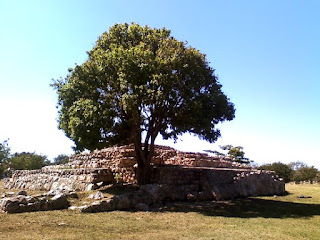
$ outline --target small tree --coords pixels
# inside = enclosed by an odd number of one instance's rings
[[[136,156],[138,164],[137,177],[139,185],[149,183],[151,170],[151,159],[154,153],[154,145],[156,137],[161,134],[164,139],[172,138],[176,140],[178,136],[186,132],[190,132],[209,142],[215,142],[220,135],[220,131],[216,127],[217,123],[234,119],[234,106],[223,92],[214,71],[209,65],[204,54],[182,42],[173,38],[168,29],[152,29],[147,26],[143,27],[133,23],[131,24],[116,24],[100,36],[95,46],[88,54],[88,58],[82,65],[78,65],[73,69],[69,69],[69,73],[66,78],[55,81],[53,86],[58,92],[59,126],[75,144],[78,150],[88,149],[92,150],[118,144],[125,144],[134,143]]]
[[[40,155],[33,153],[25,152],[21,152],[23,153],[16,153],[11,157],[10,162],[9,164],[12,169],[19,170],[26,170],[39,169],[48,164],[48,161],[46,156]]]
[[[10,149],[8,145],[8,140],[6,140],[1,143],[0,144],[0,178],[3,178],[6,170],[8,167],[8,163],[10,155]]]
[[[58,165],[60,164],[64,164],[69,162],[69,156],[64,154],[62,154],[58,155],[55,159],[54,157],[54,164]]]
[[[292,178],[293,172],[293,170],[286,164],[279,162],[274,162],[276,163],[269,164],[265,164],[260,166],[258,169],[273,171],[286,182],[290,182]]]
[[[225,146],[220,146],[221,149],[228,152],[224,153],[218,151],[206,150],[204,151],[212,153],[218,156],[224,156],[229,158],[236,162],[249,164],[251,161],[247,158],[245,157],[245,153],[242,146],[238,146],[234,147],[233,145],[223,145]]]

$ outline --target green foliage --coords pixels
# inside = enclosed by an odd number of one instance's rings
[[[220,122],[234,119],[234,106],[223,92],[214,71],[209,65],[204,54],[180,41],[173,38],[167,29],[152,29],[147,26],[143,27],[133,23],[131,24],[116,24],[100,36],[93,49],[88,52],[88,59],[81,65],[76,65],[74,69],[69,69],[69,73],[65,79],[56,80],[52,85],[58,93],[59,120],[59,126],[69,138],[73,140],[78,150],[87,149],[91,150],[117,144],[135,143],[138,162],[138,167],[148,167],[154,150],[154,142],[159,133],[165,139],[172,138],[176,140],[181,133],[190,132],[210,142],[214,142],[220,135],[220,131],[214,127]],[[143,141],[141,136],[145,136]]]
[[[260,166],[259,169],[266,170],[274,171],[279,177],[283,178],[285,182],[290,182],[292,179],[293,174],[293,170],[286,164],[284,164],[280,162],[274,162],[276,163],[269,164],[265,164]]]
[[[69,162],[69,156],[64,154],[62,154],[58,155],[55,159],[54,157],[54,164],[58,165],[59,164],[64,164]]]
[[[285,182],[296,181],[294,182],[306,181],[310,181],[312,182],[317,179],[317,177],[319,173],[317,169],[313,166],[310,167],[306,164],[302,162],[298,161],[294,162],[292,162],[288,164],[286,164],[279,162],[268,164],[262,165],[258,168],[261,169],[275,171],[275,173],[279,176],[284,179]]]
[[[305,165],[295,170],[292,179],[294,181],[309,181],[313,182],[317,178],[318,170],[313,166],[310,167]]]
[[[243,155],[245,155],[245,154],[242,146],[237,146],[235,147],[231,145],[227,145],[220,147],[223,149],[221,150],[226,150],[228,151],[227,156],[234,160],[234,161],[242,163],[248,163],[251,161]]]
[[[245,157],[245,153],[242,146],[238,146],[234,147],[233,145],[223,145],[225,146],[220,146],[221,149],[228,152],[224,153],[222,153],[218,151],[206,150],[204,151],[212,153],[218,156],[225,156],[231,159],[236,162],[242,163],[246,163],[247,164],[251,162],[248,158]]]
[[[234,115],[233,105],[221,91],[221,86],[218,82],[213,70],[209,67],[204,55],[197,50],[178,41],[170,36],[170,31],[166,29],[153,29],[135,24],[117,24],[101,36],[94,47],[89,53],[89,59],[83,64],[72,69],[66,79],[56,81],[54,85],[58,93],[60,112],[59,120],[60,128],[64,130],[69,137],[74,140],[78,148],[84,148],[93,149],[112,144],[132,142],[131,137],[135,132],[141,133],[144,129],[150,135],[156,136],[160,132],[164,138],[176,138],[180,134],[188,131],[194,133],[211,142],[215,141],[220,134],[214,126],[220,121],[233,119]]]
[[[10,149],[8,145],[8,140],[6,140],[1,143],[0,144],[0,163],[7,160],[9,157],[10,153]]]
[[[296,162],[291,162],[287,165],[293,170],[297,170],[304,167],[308,167],[307,166],[304,162],[298,161],[294,161]]]
[[[0,178],[2,178],[4,176],[5,172],[8,167],[8,162],[10,155],[10,149],[8,145],[8,140],[6,140],[1,143],[0,144]]]
[[[10,166],[12,169],[19,170],[26,170],[39,169],[48,164],[47,157],[42,155],[40,155],[33,153],[24,152],[22,153],[16,153],[11,157],[10,162]]]

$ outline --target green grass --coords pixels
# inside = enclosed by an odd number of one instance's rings
[[[163,207],[150,212],[117,211],[104,213],[82,214],[68,210],[14,214],[8,214],[0,213],[0,239],[247,239],[319,239],[320,233],[320,184],[310,185],[306,184],[302,185],[287,184],[286,188],[289,194],[281,197],[260,197],[221,202],[207,202],[190,204],[184,203],[175,203],[167,204]],[[296,198],[300,195],[310,196],[313,198]]]

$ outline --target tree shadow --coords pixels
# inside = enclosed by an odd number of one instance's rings
[[[309,218],[320,214],[320,204],[316,204],[296,203],[254,198],[248,198],[244,199],[239,199],[232,201],[219,201],[197,202],[193,203],[181,202],[174,202],[168,203],[154,211],[167,212],[196,212],[208,216],[238,217],[241,218],[256,218],[260,217],[265,218]]]
[[[112,184],[108,185],[99,189],[99,191],[113,195],[120,195],[137,191],[139,188],[137,186],[129,184]]]

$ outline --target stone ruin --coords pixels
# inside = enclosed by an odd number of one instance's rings
[[[115,196],[116,199],[125,199],[126,207],[134,207],[138,204],[151,204],[160,203],[165,200],[174,201],[185,201],[226,200],[241,197],[268,195],[282,195],[285,191],[284,181],[276,176],[274,172],[254,169],[250,166],[234,162],[227,158],[210,156],[203,153],[191,153],[178,151],[170,147],[162,146],[156,146],[152,164],[151,184],[147,186],[142,186],[137,194],[119,197]],[[4,180],[4,187],[8,189],[26,189],[48,191],[59,191],[64,192],[94,190],[111,183],[136,184],[136,158],[133,144],[124,146],[112,147],[94,151],[90,153],[83,153],[71,156],[68,164],[47,166],[39,170],[25,170],[15,171],[12,176]],[[85,212],[112,210],[125,208],[117,200],[118,206],[110,200],[108,204],[104,201],[82,209]]]

